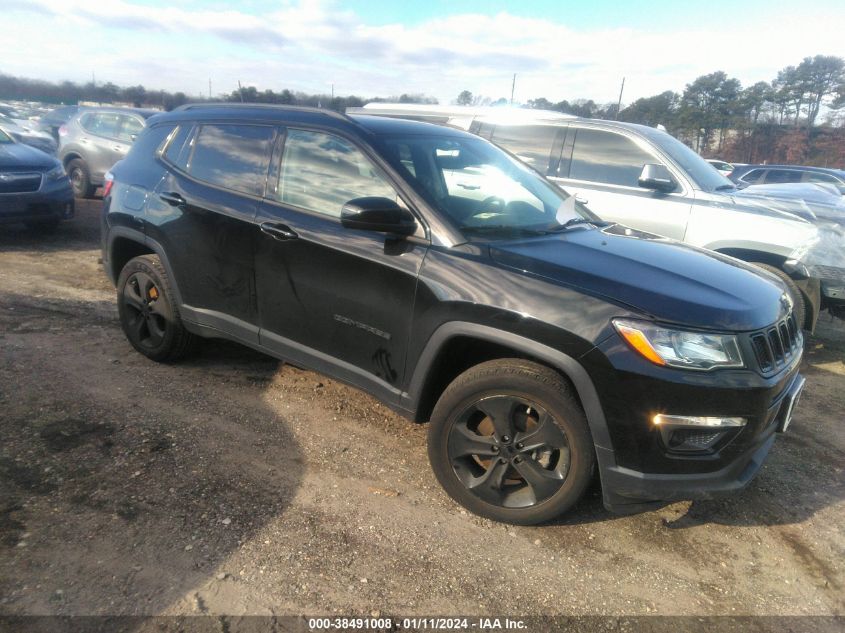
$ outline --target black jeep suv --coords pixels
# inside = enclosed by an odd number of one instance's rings
[[[449,495],[473,512],[499,520],[525,524],[549,520],[577,502],[597,467],[607,508],[629,512],[665,502],[739,489],[755,475],[779,431],[785,430],[804,382],[798,372],[803,342],[782,283],[735,260],[601,220],[511,156],[475,135],[423,123],[364,116],[349,117],[323,110],[233,105],[190,106],[151,118],[127,157],[114,168],[103,207],[103,264],[117,287],[120,320],[131,345],[154,361],[172,361],[185,354],[198,337],[223,337],[335,377],[370,392],[414,421],[430,420],[429,457],[435,474]]]

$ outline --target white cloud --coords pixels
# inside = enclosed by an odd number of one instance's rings
[[[823,16],[805,8],[787,20],[777,13],[750,24],[726,22],[720,30],[684,29],[668,32],[649,32],[627,28],[584,30],[575,25],[501,13],[494,15],[452,15],[411,26],[397,24],[373,26],[334,3],[306,0],[260,17],[234,9],[219,11],[170,7],[154,9],[123,0],[106,3],[92,0],[7,0],[6,10],[17,28],[7,29],[0,47],[3,71],[55,79],[83,79],[72,74],[94,54],[96,71],[102,79],[198,93],[210,75],[221,91],[231,90],[238,80],[264,88],[327,91],[334,82],[340,94],[383,95],[422,91],[447,102],[463,89],[495,98],[509,95],[512,73],[518,73],[516,99],[521,100],[544,96],[551,100],[589,98],[602,102],[615,101],[622,76],[626,77],[625,102],[667,90],[678,90],[699,75],[721,69],[745,83],[772,79],[779,69],[814,54],[842,54],[840,23],[828,9]],[[22,50],[35,51],[26,57],[13,53]]]

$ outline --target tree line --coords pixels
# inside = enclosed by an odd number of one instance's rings
[[[747,87],[721,70],[701,76],[689,83],[681,93],[669,91],[636,100],[620,109],[616,103],[599,104],[589,98],[553,102],[541,96],[530,100],[523,107],[553,110],[582,117],[612,119],[654,126],[660,125],[702,154],[740,162],[785,162],[845,166],[845,61],[841,57],[817,55],[802,60],[800,64],[784,68],[769,82],[761,81]],[[365,98],[353,95],[313,94],[285,89],[278,91],[247,86],[215,98],[145,88],[141,85],[121,87],[110,82],[81,84],[68,81],[58,83],[0,74],[0,98],[61,104],[75,104],[81,101],[116,103],[169,110],[189,102],[221,101],[299,105],[329,108],[338,111],[372,102],[438,104],[435,98],[420,94]],[[463,90],[453,102],[463,105],[504,105],[509,102],[503,97],[495,100]]]
[[[554,110],[578,116],[619,120],[653,126],[660,125],[705,156],[717,156],[739,162],[801,162],[845,166],[845,116],[845,61],[841,57],[817,55],[804,58],[800,64],[782,69],[771,82],[760,81],[743,89],[739,80],[719,71],[701,76],[689,83],[681,93],[670,91],[639,99],[617,111],[617,103],[599,105],[591,100],[563,101],[553,104],[543,97],[528,101],[528,107]],[[829,113],[820,121],[823,108]]]

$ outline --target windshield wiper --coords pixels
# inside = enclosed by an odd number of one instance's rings
[[[732,190],[736,189],[736,185],[730,184],[724,184],[726,185],[721,185],[716,187],[714,191],[721,191]]]
[[[614,223],[595,219],[576,217],[568,220],[562,224],[551,228],[549,232],[563,231],[578,226],[587,225],[591,225],[597,228],[603,228],[611,225]]]

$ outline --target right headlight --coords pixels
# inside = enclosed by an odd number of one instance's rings
[[[688,331],[661,326],[645,322],[615,319],[613,325],[627,343],[643,357],[658,365],[697,370],[708,370],[718,368],[744,367],[736,337],[732,335]]]

